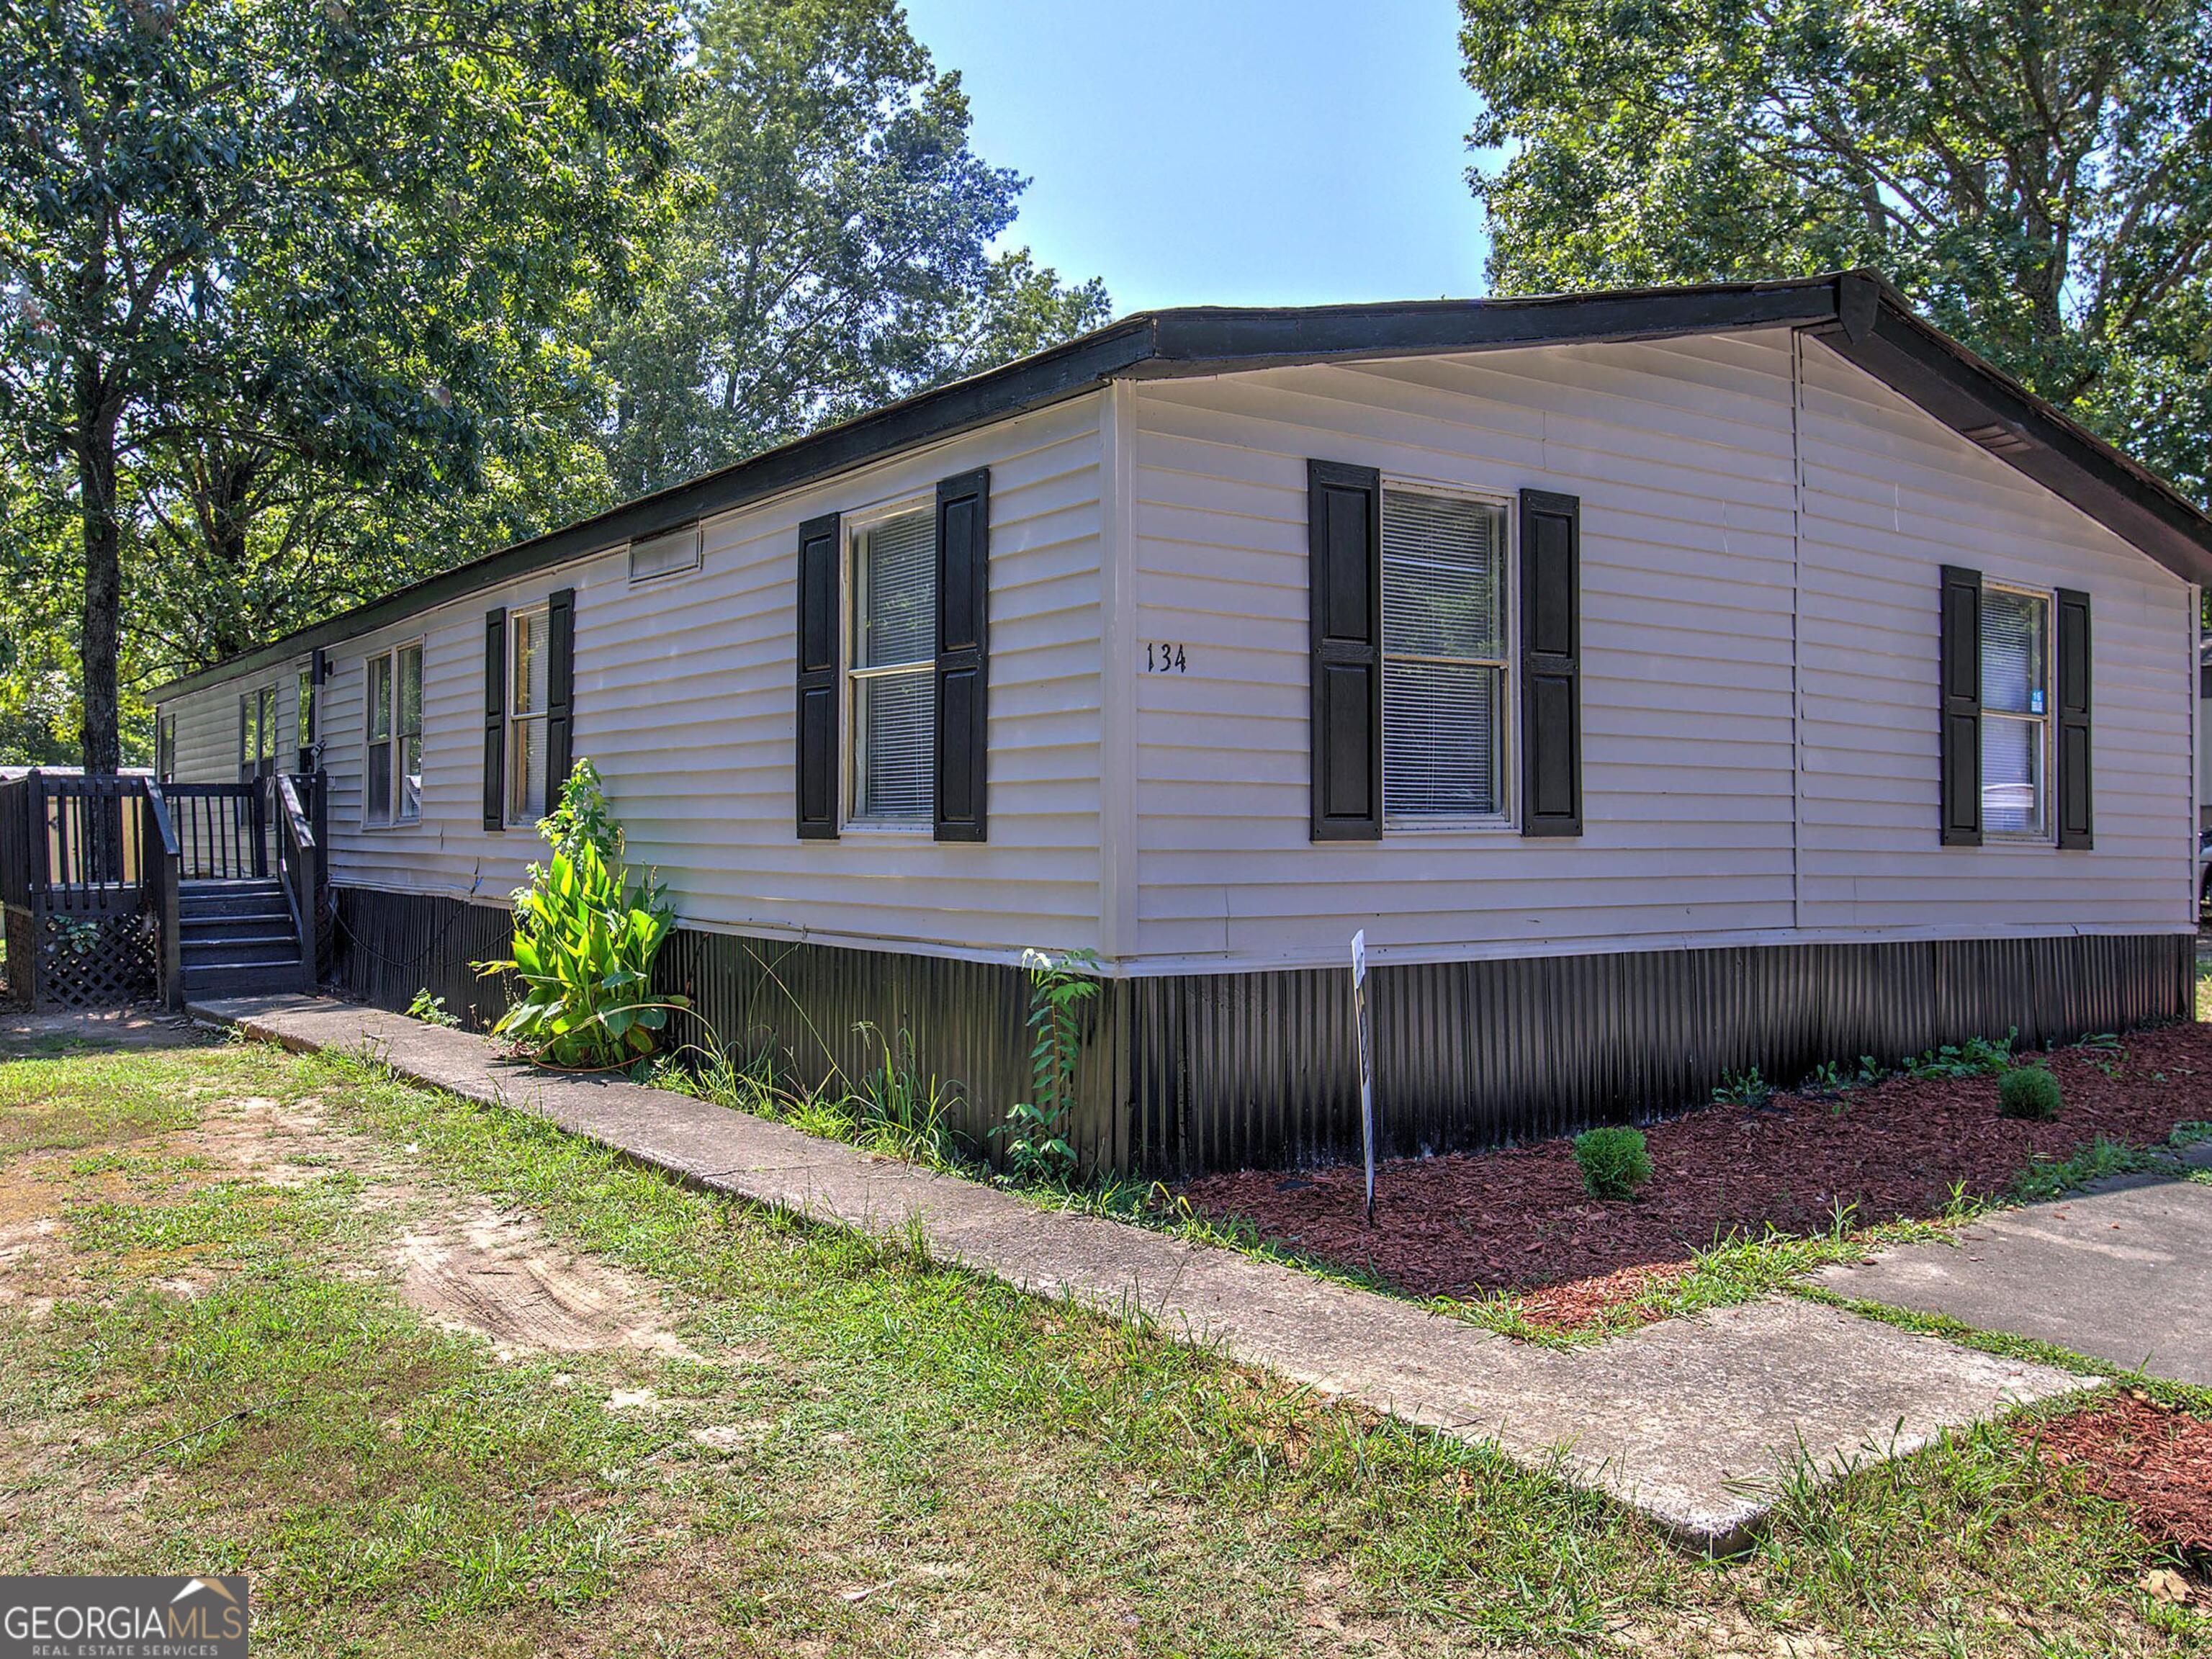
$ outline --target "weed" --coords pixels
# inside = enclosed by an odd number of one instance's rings
[[[423,1023],[447,1029],[458,1029],[462,1024],[460,1019],[447,1011],[444,997],[433,996],[426,987],[416,993],[406,1012],[409,1017]]]
[[[1723,1071],[1721,1084],[1713,1091],[1714,1103],[1754,1108],[1766,1104],[1773,1097],[1774,1088],[1763,1076],[1759,1067],[1755,1066],[1741,1073]]]
[[[1582,1132],[1573,1140],[1573,1152],[1588,1192],[1601,1200],[1629,1199],[1651,1178],[1652,1170],[1643,1132],[1626,1127],[1606,1127]]]
[[[1084,951],[1069,952],[1056,963],[1046,952],[1031,950],[1023,953],[1030,980],[1032,1097],[1009,1108],[1004,1122],[992,1132],[1005,1141],[1008,1176],[1018,1182],[1064,1187],[1074,1172],[1078,1157],[1066,1135],[1066,1122],[1074,1103],[1076,1072],[1080,1044],[1079,1008],[1099,989],[1099,981],[1085,970],[1096,967],[1096,955]]]
[[[1999,1111],[2007,1118],[2046,1121],[2057,1117],[2063,1104],[2058,1080],[2046,1066],[2035,1064],[2016,1065],[2001,1075],[1999,1085]]]
[[[2002,1040],[1980,1037],[1971,1038],[1963,1043],[1931,1048],[1917,1056],[1907,1056],[1898,1067],[1905,1076],[1954,1079],[2000,1075],[2013,1065],[2013,1050],[2019,1033],[2014,1027]]]

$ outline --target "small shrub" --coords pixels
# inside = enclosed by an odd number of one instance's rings
[[[2000,1114],[2008,1118],[2045,1121],[2057,1117],[2062,1105],[2061,1090],[2056,1077],[2047,1069],[2040,1065],[2022,1064],[2002,1073],[1998,1085]]]
[[[1775,1089],[1764,1078],[1756,1066],[1741,1073],[1724,1072],[1721,1084],[1713,1092],[1715,1103],[1755,1108],[1765,1105],[1772,1097]]]
[[[409,1017],[426,1024],[448,1029],[457,1029],[462,1024],[460,1019],[447,1011],[444,998],[434,996],[425,988],[418,989],[406,1012]]]
[[[1644,1133],[1632,1127],[1613,1127],[1591,1129],[1577,1135],[1571,1146],[1587,1190],[1601,1200],[1628,1199],[1651,1177],[1652,1170]]]

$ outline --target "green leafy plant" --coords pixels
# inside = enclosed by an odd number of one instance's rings
[[[1852,1085],[1854,1080],[1850,1074],[1845,1073],[1839,1062],[1830,1060],[1819,1064],[1808,1076],[1801,1086],[1803,1092],[1813,1095],[1832,1096],[1839,1094]]]
[[[1587,1130],[1576,1136],[1571,1146],[1587,1191],[1602,1200],[1628,1200],[1652,1177],[1645,1134],[1633,1127],[1607,1127]]]
[[[2045,1121],[2057,1117],[2063,1104],[2061,1088],[2054,1074],[2042,1065],[2021,1064],[2005,1072],[2000,1078],[1998,1092],[2000,1115],[2008,1118]]]
[[[1030,1097],[1011,1107],[993,1134],[1005,1143],[1007,1174],[1017,1182],[1065,1186],[1074,1170],[1078,1158],[1065,1130],[1073,1107],[1080,1041],[1080,1007],[1098,991],[1099,982],[1087,970],[1096,968],[1097,957],[1086,950],[1069,952],[1056,962],[1044,951],[1028,950],[1023,955],[1031,983],[1029,1026],[1032,1033]]]
[[[460,1019],[447,1011],[445,998],[434,996],[425,988],[418,989],[406,1011],[409,1017],[426,1024],[448,1029],[458,1029],[462,1024]]]
[[[603,1068],[630,1064],[651,1054],[671,1009],[689,1006],[684,998],[656,998],[651,988],[652,964],[674,921],[663,890],[648,877],[633,887],[620,859],[623,837],[607,807],[598,775],[587,760],[579,759],[563,786],[559,805],[537,828],[554,851],[549,866],[531,865],[526,883],[514,893],[514,957],[475,964],[481,974],[512,973],[522,980],[525,993],[493,1028],[543,1063],[571,1067]]]
[[[1908,1076],[1954,1079],[1999,1075],[2013,1066],[2013,1049],[2019,1035],[2015,1027],[2002,1039],[1975,1037],[1962,1043],[1929,1049],[1918,1056],[1905,1058],[1898,1069]]]
[[[1723,1072],[1720,1085],[1714,1090],[1713,1099],[1716,1103],[1754,1108],[1765,1105],[1775,1093],[1773,1086],[1764,1079],[1759,1067],[1755,1066],[1741,1073]]]

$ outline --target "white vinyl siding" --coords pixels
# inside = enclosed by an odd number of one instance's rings
[[[1100,396],[1085,396],[706,520],[702,568],[685,576],[632,585],[626,547],[484,590],[337,647],[325,696],[326,730],[362,731],[363,656],[413,639],[423,643],[422,820],[409,828],[362,833],[359,744],[331,745],[332,878],[343,884],[504,901],[544,848],[528,826],[482,829],[484,617],[490,609],[531,610],[562,586],[576,589],[574,748],[600,770],[635,868],[656,868],[687,927],[1012,960],[1026,946],[1095,949],[1099,943]],[[793,713],[797,526],[809,517],[926,496],[939,479],[981,466],[991,469],[990,840],[947,843],[908,832],[801,842],[793,833]],[[234,684],[177,700],[185,726],[211,696],[234,718]]]
[[[360,745],[331,745],[332,873],[341,883],[502,899],[542,848],[527,829],[482,830],[484,615],[576,589],[574,750],[599,766],[637,866],[659,869],[687,927],[1012,961],[1024,945],[1111,949],[1114,968],[1139,974],[1340,963],[1356,929],[1381,962],[1808,941],[2185,932],[2192,926],[2192,590],[2092,520],[1819,344],[1778,330],[1674,341],[1542,348],[1136,381],[1000,422],[706,520],[697,572],[632,585],[626,547],[501,584],[343,646],[324,696],[327,732],[363,732],[364,656],[423,643],[422,822],[363,835]],[[1308,459],[1379,468],[1387,487],[1509,503],[1526,487],[1580,497],[1584,834],[1531,841],[1489,821],[1442,819],[1370,842],[1310,840]],[[906,832],[801,842],[793,831],[796,531],[810,517],[924,499],[939,478],[991,468],[989,842],[961,845]],[[2083,589],[2093,608],[2096,847],[2085,853],[1993,836],[1982,848],[1942,848],[1937,835],[1938,574],[1949,563],[2031,592]],[[237,696],[297,671],[297,660],[174,699],[179,778],[234,776]],[[1516,782],[1510,695],[1499,726],[1504,807]]]
[[[1190,670],[1135,681],[1136,881],[1130,920],[1146,973],[1340,963],[1355,930],[1382,961],[1837,939],[2187,930],[2189,588],[2081,514],[1812,341],[1806,341],[1802,503],[1793,434],[1792,337],[1780,330],[1662,343],[1540,348],[1136,383],[1133,635],[1185,644]],[[1584,835],[1535,842],[1474,827],[1359,842],[1310,842],[1305,462],[1313,457],[1504,499],[1528,486],[1581,497]],[[2086,589],[2093,604],[2097,848],[2084,854],[2019,842],[1946,849],[1936,836],[1936,631],[1941,565],[1979,567],[1992,581]]]

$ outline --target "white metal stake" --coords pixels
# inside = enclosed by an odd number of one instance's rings
[[[1366,967],[1364,928],[1354,934],[1352,943],[1353,1000],[1358,1043],[1365,1184],[1365,1221],[1371,1227],[1375,1215],[1376,1152],[1369,1010],[1365,991]]]

